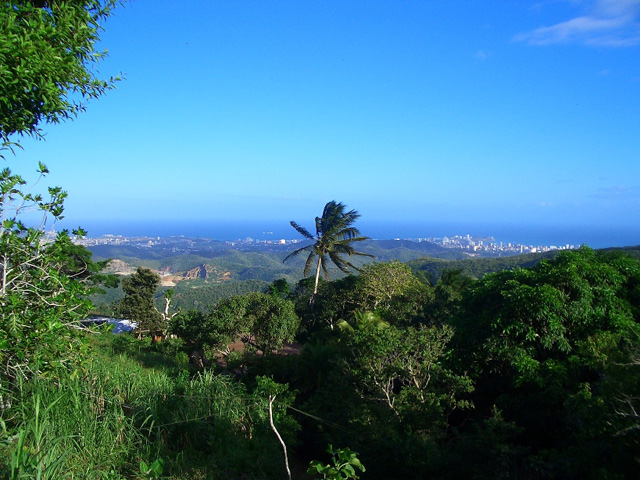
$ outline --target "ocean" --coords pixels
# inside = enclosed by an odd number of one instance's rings
[[[412,239],[461,235],[470,235],[474,237],[493,237],[498,242],[538,246],[561,246],[570,245],[579,246],[585,244],[593,248],[619,247],[640,245],[640,226],[618,226],[614,227],[594,226],[491,224],[445,223],[427,223],[372,222],[360,221],[357,225],[363,235],[376,239]],[[179,236],[209,238],[232,241],[245,239],[264,240],[295,239],[302,238],[285,220],[245,221],[148,221],[131,222],[117,221],[95,223],[90,220],[79,224],[87,230],[90,237],[96,237],[108,234],[128,236],[145,236],[160,237]],[[302,224],[312,232],[313,224]],[[63,228],[72,228],[63,224]]]

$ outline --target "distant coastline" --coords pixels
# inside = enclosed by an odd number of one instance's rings
[[[415,223],[369,222],[362,221],[359,225],[362,234],[375,239],[403,239],[438,238],[470,235],[474,237],[492,237],[498,242],[528,245],[555,245],[560,246],[585,244],[593,248],[619,247],[640,245],[640,226],[611,227],[556,225],[551,226],[537,225],[490,224],[436,223]],[[181,236],[199,238],[209,238],[222,241],[236,241],[250,238],[263,241],[267,240],[294,239],[298,237],[287,221],[241,222],[217,221],[184,221],[176,222],[147,220],[140,222],[103,222],[99,224],[90,221],[78,223],[88,231],[89,237],[100,237],[106,234],[121,235],[127,237],[141,236],[160,237]],[[62,225],[63,228],[73,228],[68,225]],[[311,221],[307,228],[312,228]]]

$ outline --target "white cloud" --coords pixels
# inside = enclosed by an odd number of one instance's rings
[[[615,47],[640,45],[640,24],[638,20],[640,16],[640,0],[593,0],[584,4],[582,14],[568,20],[549,26],[541,27],[533,31],[516,36],[514,40],[525,42],[532,45],[568,44],[581,44],[585,45]]]

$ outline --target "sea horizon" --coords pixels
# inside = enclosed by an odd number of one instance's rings
[[[537,246],[552,246],[563,247],[570,245],[577,247],[584,245],[594,248],[620,247],[640,245],[640,227],[622,226],[581,226],[559,225],[489,224],[483,223],[473,224],[460,222],[438,223],[414,223],[363,221],[358,226],[362,235],[378,240],[438,238],[469,235],[473,237],[493,237],[495,242]],[[115,221],[97,222],[88,221],[79,223],[88,233],[88,237],[100,237],[108,234],[129,237],[143,236],[152,237],[165,237],[180,236],[196,238],[209,238],[220,241],[300,239],[304,238],[285,221],[155,221],[148,220],[140,222]],[[69,225],[59,224],[56,229],[71,228]],[[312,232],[312,225],[305,226]]]

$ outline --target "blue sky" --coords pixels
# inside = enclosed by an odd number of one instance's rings
[[[640,0],[555,0],[535,2],[482,1],[192,1],[135,0],[116,10],[106,24],[101,39],[110,56],[98,66],[103,77],[122,73],[124,80],[72,122],[45,127],[46,142],[24,141],[25,150],[9,161],[14,169],[23,171],[40,159],[51,168],[50,182],[68,189],[67,217],[71,223],[87,223],[254,220],[295,221],[310,226],[326,202],[335,198],[362,213],[362,222],[505,224],[617,228],[636,227],[640,214]],[[424,232],[436,236],[448,232]]]

